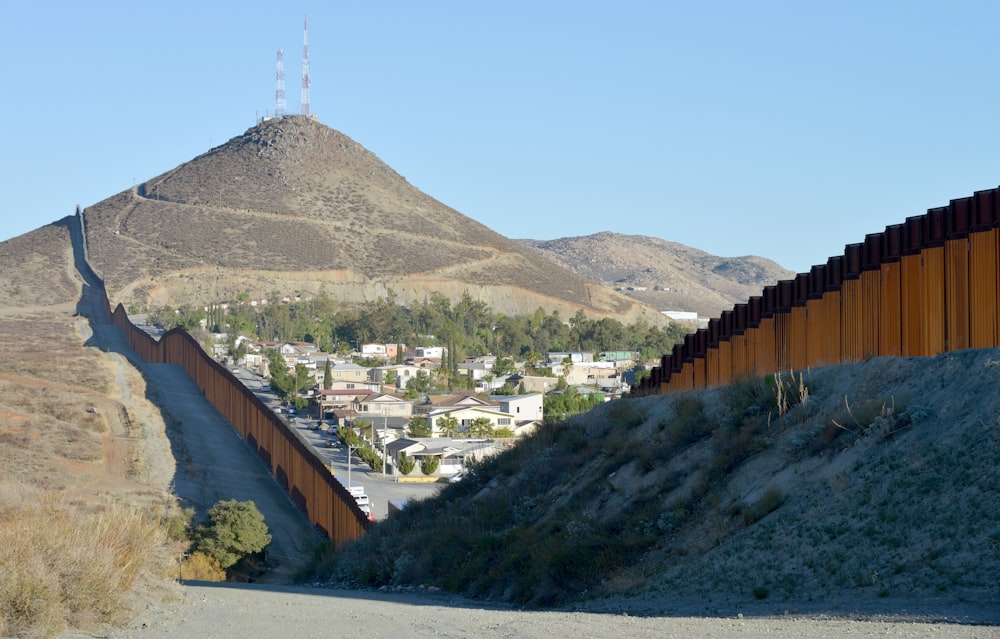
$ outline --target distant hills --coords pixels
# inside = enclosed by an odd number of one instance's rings
[[[770,260],[756,256],[720,257],[677,243],[651,237],[603,232],[583,237],[571,237],[545,241],[533,240],[519,240],[522,244],[533,248],[549,259],[587,278],[613,288],[621,289],[632,298],[662,310],[696,311],[702,317],[713,317],[754,295],[758,295],[764,287],[780,280],[793,278],[795,273]]]

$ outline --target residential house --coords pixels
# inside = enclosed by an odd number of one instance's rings
[[[460,433],[468,431],[473,421],[482,418],[489,420],[493,428],[508,428],[513,430],[515,426],[514,420],[511,415],[501,411],[499,407],[485,406],[455,406],[436,408],[426,413],[426,417],[431,427],[433,436],[443,432],[439,421],[446,416],[454,417],[458,424]]]
[[[422,347],[417,347],[415,350],[415,358],[427,358],[436,359],[440,362],[444,357],[446,350],[443,346],[426,346]]]
[[[538,376],[528,376],[526,375],[519,378],[519,383],[524,385],[525,392],[530,393],[541,393],[543,395],[556,389],[559,381],[556,377]]]
[[[585,385],[597,387],[613,387],[621,385],[621,371],[616,368],[614,362],[592,362],[588,363],[575,364],[567,370],[565,375],[568,385]]]
[[[357,389],[323,389],[318,391],[311,400],[315,403],[313,414],[324,420],[332,419],[338,422],[345,419],[349,419],[357,415],[356,406],[372,395],[377,393],[366,388]]]
[[[387,348],[385,344],[363,344],[361,347],[361,355],[364,357],[373,357],[380,358],[384,360],[387,356]]]
[[[333,380],[330,385],[330,390],[356,390],[367,389],[375,392],[379,392],[381,388],[380,384],[371,381],[359,382],[343,380]]]
[[[581,363],[593,362],[594,360],[592,352],[546,352],[546,358],[548,362],[561,362],[568,358],[569,358],[572,364],[575,365]]]
[[[410,381],[416,377],[418,372],[425,369],[415,366],[402,364],[400,365],[390,365],[377,367],[370,370],[370,379],[374,382],[384,385],[389,384],[388,379],[394,376],[393,386],[400,389],[404,389],[408,387]]]
[[[331,385],[335,382],[349,382],[364,383],[369,381],[369,369],[350,362],[338,363],[340,362],[331,365],[331,377],[329,381]]]
[[[529,393],[522,395],[501,395],[491,396],[491,400],[497,402],[501,411],[512,416],[517,420],[529,421],[530,420],[536,420],[541,421],[543,417],[543,395],[539,393]]]
[[[458,374],[470,377],[475,382],[479,382],[488,376],[492,376],[492,370],[497,358],[494,355],[471,358],[457,365],[457,370]]]
[[[418,462],[428,457],[437,457],[439,466],[434,476],[447,477],[464,470],[466,462],[479,460],[498,454],[507,448],[500,442],[477,439],[439,438],[401,438],[387,443],[385,447],[392,464],[394,474],[405,481],[405,477],[398,473],[398,464],[401,454],[405,453],[410,458],[417,462],[417,467],[410,473],[410,477],[418,478],[422,476]]]
[[[441,358],[417,357],[412,357],[405,360],[405,364],[427,371],[435,370],[441,366]]]
[[[464,394],[444,394],[442,395],[429,395],[420,402],[414,405],[414,412],[418,414],[425,414],[436,408],[463,406],[486,406],[499,407],[497,403],[482,399],[474,395]]]
[[[392,417],[409,419],[413,413],[413,403],[391,394],[383,393],[373,393],[366,395],[356,395],[353,408],[358,415],[363,415],[370,418],[381,418]]]

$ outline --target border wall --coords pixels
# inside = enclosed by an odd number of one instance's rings
[[[846,245],[844,253],[789,280],[783,280],[709,321],[708,326],[684,337],[632,394],[636,395],[660,394],[729,384],[741,378],[832,364],[854,362],[877,356],[931,356],[958,349],[1000,347],[1000,189],[992,189],[959,199],[866,236],[864,242]]]
[[[112,313],[104,282],[89,264],[86,252],[86,222],[84,211],[77,207],[78,228],[70,225],[74,243],[82,255],[77,258],[77,267],[94,294],[100,316],[92,320],[119,325],[133,351],[146,362],[177,364],[187,373],[208,400],[258,456],[319,534],[339,544],[361,537],[372,525],[348,491],[333,475],[321,456],[223,366],[213,360],[184,329],[172,329],[156,340],[131,323],[123,306],[119,304]]]
[[[371,525],[346,488],[335,478],[320,455],[307,443],[303,441],[271,410],[224,367],[209,356],[191,335],[179,328],[168,331],[157,341],[130,322],[123,306],[119,304],[111,315],[111,321],[122,329],[131,348],[146,362],[176,364],[183,368],[208,400],[246,442],[270,470],[277,481],[320,534],[338,544],[355,539],[363,535]]]

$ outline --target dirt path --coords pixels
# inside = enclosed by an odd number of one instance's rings
[[[393,594],[283,587],[194,584],[184,585],[178,602],[166,608],[149,610],[131,625],[114,633],[120,639],[154,639],[162,637],[204,637],[252,639],[292,636],[301,639],[326,637],[389,638],[500,638],[549,639],[553,637],[645,639],[707,637],[715,639],[743,639],[759,637],[799,639],[881,637],[939,637],[961,639],[984,639],[1000,637],[1000,628],[896,619],[859,620],[848,618],[779,616],[758,618],[737,613],[724,617],[643,617],[618,614],[560,611],[523,611],[471,603],[456,597],[432,594]],[[63,639],[74,639],[82,635],[64,635]]]

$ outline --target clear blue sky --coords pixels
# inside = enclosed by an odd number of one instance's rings
[[[311,105],[321,122],[349,135],[430,195],[511,238],[551,239],[607,231],[662,237],[724,256],[761,255],[799,272],[842,252],[844,245],[956,198],[1000,185],[1000,2],[748,1],[484,2],[455,1],[309,2],[176,2],[17,3],[4,9],[2,122],[0,240],[28,232],[162,173],[241,133],[274,108],[276,50],[284,48],[288,111],[298,112],[303,18],[309,17]]]

